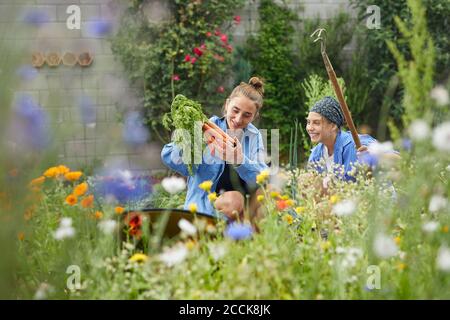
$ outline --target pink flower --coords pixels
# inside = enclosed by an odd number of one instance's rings
[[[193,49],[194,54],[198,56],[199,57],[201,57],[203,54],[203,52],[200,48],[196,47]]]
[[[223,93],[224,91],[224,87],[223,86],[219,86],[217,89],[218,94],[219,93]]]
[[[237,24],[235,25],[239,25],[241,21],[241,17],[238,15],[234,17],[234,22]]]
[[[175,81],[179,81],[180,79],[179,75],[177,74],[173,74],[172,76],[172,80]]]
[[[233,49],[233,47],[232,46],[228,44],[227,46],[226,44],[226,48],[229,53],[231,53]]]
[[[227,43],[228,39],[227,35],[226,34],[222,34],[220,37],[220,39],[223,43]]]
[[[188,62],[191,61],[191,57],[188,53],[186,56],[185,54],[184,62]]]
[[[196,57],[192,57],[190,60],[191,64],[194,64],[197,60],[197,58]]]
[[[207,33],[206,31],[206,37],[211,37],[212,35],[212,33],[208,31]]]
[[[203,50],[206,50],[207,49],[205,44],[203,44],[199,47]]]
[[[221,34],[220,30],[218,29],[216,29],[214,33],[216,36],[220,36]]]

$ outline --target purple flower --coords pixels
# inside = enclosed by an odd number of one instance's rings
[[[22,19],[25,23],[36,27],[40,27],[44,24],[49,22],[50,18],[48,14],[44,11],[36,9],[30,9],[23,13],[24,14]]]
[[[111,33],[113,28],[113,26],[112,22],[107,20],[101,19],[100,19],[90,23],[87,30],[90,36],[97,37],[102,37],[107,35]]]
[[[84,95],[79,98],[79,105],[82,122],[87,125],[95,124],[96,120],[96,112],[94,104],[89,96],[84,96]]]
[[[151,195],[153,182],[150,177],[140,176],[133,176],[131,172],[127,170],[112,169],[93,179],[93,192],[96,197],[110,198],[112,197],[117,200],[120,204],[125,205],[128,203],[143,200]]]
[[[409,151],[408,152],[412,150],[412,146],[413,146],[411,139],[405,138],[403,138],[402,141],[402,147],[405,151]]]
[[[138,146],[146,143],[146,142],[149,137],[149,131],[145,126],[138,112],[134,111],[126,115],[125,122],[123,132],[123,138],[126,143],[134,146]]]
[[[378,158],[374,155],[366,151],[367,152],[362,152],[358,154],[358,161],[366,165],[372,169],[372,170],[375,169],[378,164]]]
[[[252,236],[253,230],[252,226],[248,223],[242,223],[234,222],[230,224],[229,224],[225,230],[225,236],[234,240],[242,240],[250,238]]]
[[[30,81],[34,79],[38,74],[38,71],[33,67],[29,65],[24,65],[17,69],[16,73],[22,80],[26,81]]]
[[[48,116],[41,106],[35,103],[30,95],[24,94],[19,96],[17,104],[15,106],[14,111],[15,117],[13,121],[14,138],[18,142],[34,149],[39,150],[46,148],[50,141],[50,136],[48,126],[49,121]]]

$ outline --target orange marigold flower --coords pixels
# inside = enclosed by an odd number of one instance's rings
[[[64,175],[69,172],[70,172],[70,169],[67,167],[63,165],[60,165],[57,167],[58,175]]]
[[[84,208],[93,208],[94,196],[92,195],[90,195],[86,197],[81,201],[81,206]]]
[[[119,206],[117,206],[116,208],[115,206],[115,210],[114,208],[116,214],[121,214],[123,213],[125,209],[123,207]]]
[[[30,181],[32,182],[29,183],[29,187],[38,186],[42,185],[44,182],[46,178],[44,177],[46,176],[43,176],[36,178]]]
[[[72,171],[74,172],[69,172],[64,175],[66,180],[72,181],[76,181],[79,180],[79,179],[83,173],[80,171]]]
[[[66,197],[66,203],[72,206],[76,204],[78,200],[76,196],[72,194],[70,194],[70,195]]]
[[[85,182],[82,183],[78,185],[74,188],[74,194],[77,196],[81,196],[87,192],[88,188],[88,184]]]
[[[52,168],[48,168],[43,174],[45,177],[49,178],[53,178],[57,176],[58,172],[58,171],[57,167],[50,167]]]
[[[103,217],[103,213],[100,211],[96,211],[94,215],[95,219],[101,219]]]

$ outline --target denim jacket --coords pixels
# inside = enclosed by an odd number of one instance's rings
[[[337,174],[346,181],[355,180],[348,172],[353,168],[353,164],[358,162],[356,146],[350,132],[342,131],[340,130],[337,135],[334,147],[334,163],[343,166],[344,170],[344,175]],[[309,163],[314,165],[315,169],[320,172],[325,171],[325,165],[320,165],[319,162],[324,158],[322,158],[324,147],[323,143],[320,143],[312,149],[311,154],[308,160]],[[377,140],[366,134],[361,134],[359,135],[362,146],[367,146]]]
[[[211,190],[214,191],[225,167],[225,162],[216,156],[211,154],[209,148],[203,149],[202,163],[193,165],[193,175],[191,176],[186,165],[181,161],[182,151],[175,143],[171,142],[163,147],[161,157],[164,164],[171,169],[184,176],[188,177],[187,183],[188,187],[184,208],[187,210],[190,204],[196,204],[198,212],[214,216],[215,212],[206,192],[199,188],[199,184],[210,179],[213,183]],[[264,160],[264,148],[262,136],[258,129],[253,124],[249,124],[243,131],[243,136],[241,141],[244,158],[242,164],[234,166],[233,167],[241,178],[250,186],[256,186],[256,176],[263,170],[268,168]],[[215,115],[209,119],[226,132],[227,126],[225,117],[220,118]]]

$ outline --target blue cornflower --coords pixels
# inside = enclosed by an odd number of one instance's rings
[[[230,224],[229,224],[225,230],[225,236],[234,240],[242,240],[247,239],[251,237],[253,233],[253,229],[251,225],[248,223],[244,223],[234,222]]]

